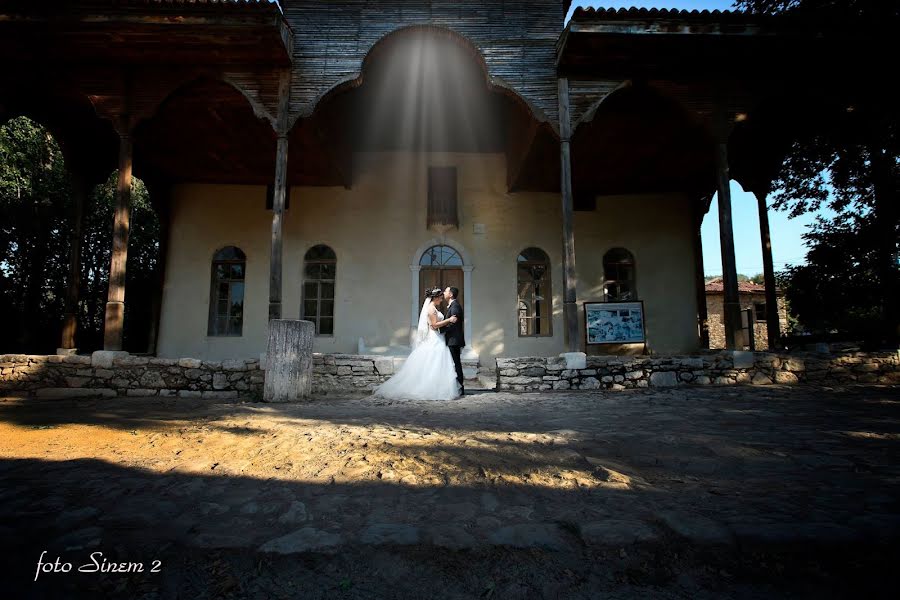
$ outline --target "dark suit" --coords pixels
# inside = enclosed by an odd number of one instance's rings
[[[457,300],[453,300],[448,309],[447,319],[453,316],[457,317],[457,322],[448,324],[443,329],[445,340],[450,350],[455,366],[458,382],[463,393],[464,391],[464,380],[460,356],[462,348],[466,345],[464,335],[464,312],[462,306]]]

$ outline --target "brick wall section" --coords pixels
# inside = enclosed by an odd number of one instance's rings
[[[900,384],[900,352],[868,353],[851,353],[840,355],[806,354],[784,354],[722,351],[708,354],[691,356],[630,357],[618,356],[588,356],[585,369],[568,370],[564,358],[497,358],[497,389],[501,391],[589,390],[598,389],[618,390],[631,388],[668,387],[683,385],[702,385],[828,383],[867,383]]]

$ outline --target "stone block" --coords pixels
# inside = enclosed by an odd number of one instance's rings
[[[775,371],[775,383],[783,384],[792,385],[798,382],[797,376],[789,371]]]
[[[772,384],[772,380],[768,376],[761,372],[757,372],[753,377],[751,383],[754,385],[768,385]]]
[[[156,396],[159,390],[151,389],[146,389],[138,388],[136,389],[132,389],[126,390],[126,396],[131,397],[145,397]]]
[[[269,321],[269,334],[266,354],[267,360],[263,396],[264,400],[270,402],[283,402],[308,398],[312,391],[313,372],[312,364],[315,327],[312,322],[301,320],[273,319]],[[371,370],[373,363],[366,361]]]
[[[624,378],[631,380],[635,380],[643,378],[644,374],[643,371],[630,371],[625,373]]]
[[[165,388],[166,384],[161,374],[157,371],[150,370],[145,372],[140,378],[139,381],[140,385],[146,388]]]
[[[222,369],[226,371],[243,371],[247,370],[247,366],[243,359],[230,359],[222,361]]]
[[[92,365],[92,356],[78,355],[68,355],[63,357],[63,364],[72,365]]]
[[[202,364],[202,361],[198,359],[188,358],[182,358],[177,361],[178,366],[187,369],[192,369],[196,370],[201,368]]]
[[[394,369],[393,359],[389,357],[384,358],[379,358],[374,361],[375,370],[378,374],[383,375],[391,375],[395,372]]]
[[[212,383],[215,390],[223,390],[229,388],[229,383],[227,375],[224,373],[219,372],[213,374],[213,379]]]
[[[587,368],[587,357],[585,353],[581,352],[560,353],[560,357],[565,361],[566,369],[571,370],[578,370]]]
[[[675,371],[667,371],[665,372],[661,372],[651,373],[649,381],[651,387],[673,387],[679,385]]]
[[[130,353],[123,351],[104,351],[103,350],[93,352],[90,358],[90,364],[95,368],[101,368],[108,369],[112,368],[115,360],[127,357]],[[66,357],[70,359],[75,357]]]
[[[170,367],[177,366],[179,360],[167,358],[151,358],[148,364],[155,366]]]
[[[599,389],[601,386],[600,381],[594,377],[586,377],[581,381],[580,389],[587,390]]]
[[[733,365],[735,369],[750,369],[754,367],[755,361],[755,353],[748,351],[733,351],[732,354]]]

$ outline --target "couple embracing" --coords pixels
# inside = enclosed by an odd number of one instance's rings
[[[437,288],[426,290],[424,304],[421,310],[412,351],[405,363],[393,377],[375,389],[374,396],[385,398],[431,400],[451,400],[464,394],[463,377],[460,354],[465,344],[464,333],[464,311],[457,300],[458,288],[448,287],[444,290]],[[443,301],[447,302],[446,317],[439,309]]]

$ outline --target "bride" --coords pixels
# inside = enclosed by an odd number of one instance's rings
[[[431,400],[449,400],[459,397],[459,385],[456,378],[455,366],[444,336],[439,329],[455,321],[456,316],[446,320],[438,308],[444,295],[440,288],[434,288],[426,291],[424,304],[421,311],[412,351],[404,364],[394,376],[375,389],[374,395],[381,398]]]

